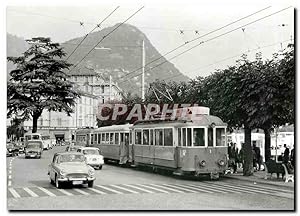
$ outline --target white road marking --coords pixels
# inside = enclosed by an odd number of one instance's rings
[[[40,197],[38,195],[29,189],[30,188],[24,187],[26,188],[23,188],[27,193],[33,197]]]
[[[104,192],[93,188],[87,188],[90,190],[95,192],[99,194],[103,194],[101,195],[108,194]]]
[[[237,191],[248,193],[253,194],[257,194],[257,191],[248,189],[246,188],[238,187],[230,185],[225,184],[222,186],[224,186],[230,189]],[[218,187],[222,185],[215,184],[213,185],[216,187]]]
[[[106,190],[108,190],[114,193],[119,194],[124,194],[122,192],[114,190],[110,188],[100,185],[95,185],[98,187],[102,188]]]
[[[14,198],[20,198],[20,195],[16,192],[17,191],[12,188],[7,189],[11,192]]]
[[[206,188],[205,189],[220,193],[225,193],[223,194],[230,192],[227,190],[228,191],[224,190],[226,191],[222,190],[209,187],[204,187]],[[202,189],[205,188],[202,186],[190,184],[189,186],[190,186]]]
[[[140,190],[145,192],[153,194],[155,192],[150,191],[140,187],[126,184],[124,185],[126,186]]]
[[[179,184],[179,186],[168,184],[162,184],[164,185],[175,188],[178,188],[176,189],[187,191],[193,193],[198,193],[194,190],[193,190],[181,187]]]
[[[78,192],[84,195],[90,195],[90,194],[80,189],[75,188],[74,190],[73,188],[73,190]]]
[[[74,194],[70,193],[63,189],[56,189],[66,195],[71,196],[75,195]]]
[[[8,185],[9,187],[13,184],[12,183],[11,181],[8,181]]]
[[[208,193],[213,193],[215,192],[203,189],[190,186],[186,185],[177,185],[183,188],[186,188],[194,190],[200,192],[198,191]]]
[[[127,191],[131,193],[138,194],[138,192],[132,190],[122,187],[115,185],[110,185],[110,186],[123,190]]]
[[[9,170],[9,174],[12,174],[12,170]]]
[[[169,192],[164,190],[159,189],[151,186],[145,185],[140,185],[143,187],[149,188],[157,191],[161,191],[160,192],[169,194]]]
[[[180,191],[169,187],[160,185],[150,184],[150,185],[165,189],[173,191],[177,193],[185,193],[182,191]]]
[[[10,175],[9,174],[8,179],[12,179],[12,176]]]
[[[37,187],[48,195],[53,197],[56,196],[56,195],[44,188],[40,187]]]

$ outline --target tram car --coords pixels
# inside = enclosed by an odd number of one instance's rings
[[[175,120],[167,119],[161,120],[160,118],[156,119],[136,121],[134,124],[118,125],[99,128],[94,130],[90,135],[90,139],[87,139],[87,145],[98,147],[106,160],[115,160],[122,164],[129,163],[135,166],[145,166],[169,170],[173,171],[173,174],[180,175],[209,175],[211,179],[218,179],[220,174],[224,174],[228,167],[227,144],[226,132],[227,126],[220,118],[207,114],[197,114],[197,118],[173,119]]]
[[[89,146],[89,145],[91,141],[90,141],[93,134],[94,129],[90,128],[80,128],[82,129],[77,129],[76,132],[76,136],[75,141],[76,139],[76,145],[83,146]]]

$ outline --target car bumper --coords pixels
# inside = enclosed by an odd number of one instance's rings
[[[95,177],[78,178],[74,178],[70,177],[71,178],[65,177],[60,177],[58,180],[58,181],[63,182],[67,182],[80,181],[85,182],[90,181],[94,181],[95,179]]]
[[[99,166],[104,165],[104,161],[102,160],[98,161],[93,161],[86,163],[89,165],[93,167],[95,166]]]

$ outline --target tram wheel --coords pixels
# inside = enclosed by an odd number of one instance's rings
[[[218,174],[220,173],[210,173],[210,180],[219,180],[220,175]]]

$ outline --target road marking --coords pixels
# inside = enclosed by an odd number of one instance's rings
[[[100,185],[96,185],[96,186],[104,189],[112,192],[118,194],[124,194],[121,192],[117,191],[110,188],[108,188],[104,186]]]
[[[224,194],[228,193],[228,191],[224,191],[222,190],[216,189],[209,187],[205,187],[206,190],[209,190],[220,193],[224,193]],[[202,186],[203,187],[196,185],[190,184],[187,186],[190,186],[202,189],[204,187]]]
[[[140,186],[148,188],[158,191],[160,191],[160,192],[169,194],[169,192],[167,191],[156,188],[150,186],[142,185]]]
[[[38,195],[29,189],[29,188],[26,187],[22,189],[26,190],[25,191],[33,197],[40,197]]]
[[[153,194],[155,192],[147,190],[143,188],[140,188],[140,187],[127,184],[124,185],[126,186],[137,189],[143,191],[147,193],[149,193]]]
[[[162,184],[168,187],[177,188],[177,189],[187,191],[193,193],[198,193],[194,190],[182,188],[181,186],[179,186],[169,184]],[[186,193],[184,192],[182,191],[182,193]]]
[[[79,192],[77,193],[80,193],[84,195],[90,195],[90,194],[80,189],[75,188],[75,189],[72,190]]]
[[[95,192],[99,194],[103,194],[101,195],[108,194],[104,192],[93,188],[87,188],[90,190]]]
[[[138,194],[138,192],[132,190],[122,187],[115,185],[110,185],[110,186],[123,190],[127,191],[131,193]]]
[[[9,170],[9,174],[12,174],[12,170]]]
[[[8,179],[12,179],[12,176],[10,175],[9,174]]]
[[[40,187],[37,188],[41,190],[44,192],[48,195],[52,197],[56,196],[56,195],[44,188]]]
[[[215,187],[219,187],[223,186],[224,187],[228,187],[230,189],[241,192],[246,192],[251,194],[255,194],[258,192],[256,191],[255,191],[245,188],[238,187],[225,184],[224,185],[214,184]]]
[[[215,193],[213,191],[205,190],[206,189],[197,188],[186,185],[182,185],[174,184],[179,186],[181,186],[179,187],[191,189],[197,191],[208,193]]]
[[[63,193],[64,194],[69,196],[73,196],[75,194],[70,193],[63,189],[57,189],[58,191]]]
[[[180,191],[176,189],[170,188],[166,186],[151,184],[150,185],[165,189],[173,191],[179,193],[185,193],[182,191]]]
[[[20,198],[20,195],[16,192],[17,191],[12,188],[7,189],[9,190],[14,197],[15,198]]]
[[[12,183],[9,179],[8,184],[9,188],[12,184]]]

